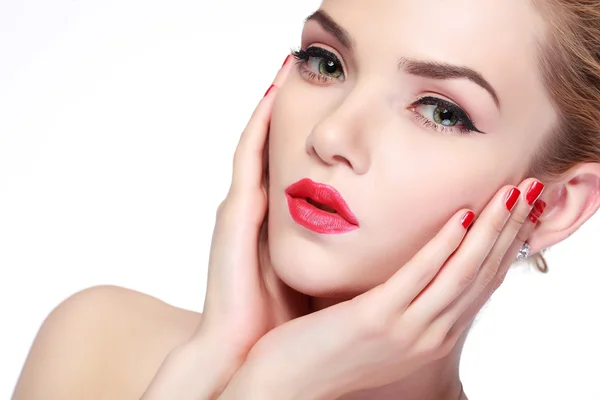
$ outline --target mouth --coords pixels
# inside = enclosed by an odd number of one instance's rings
[[[357,229],[359,226],[358,221],[341,195],[336,189],[328,185],[316,183],[309,179],[303,179],[291,185],[286,191],[290,213],[295,222],[306,228],[318,233],[327,234],[334,234],[345,233]]]
[[[320,203],[308,197],[304,200],[309,204],[312,205],[317,208],[326,212],[332,213],[333,214],[337,214],[337,211],[332,207],[325,204]]]

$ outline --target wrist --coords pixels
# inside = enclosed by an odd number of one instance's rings
[[[203,400],[214,399],[225,387],[241,363],[227,357],[206,342],[198,341],[193,343],[187,343],[173,349],[165,359],[143,396],[141,400],[159,400],[167,398],[182,400]]]
[[[316,372],[317,368],[307,368],[301,363],[296,363],[293,359],[277,361],[273,360],[268,361],[264,359],[258,360],[254,357],[249,357],[245,363],[239,368],[218,400],[225,400],[328,400],[335,399],[343,394]]]
[[[287,379],[286,375],[280,370],[275,373],[271,368],[253,363],[245,363],[236,373],[223,392],[218,398],[219,400],[295,400],[308,399],[298,383]]]

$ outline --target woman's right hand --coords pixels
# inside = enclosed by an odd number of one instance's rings
[[[268,261],[265,257],[266,242],[261,241],[261,231],[267,209],[267,191],[264,180],[264,166],[263,154],[265,150],[274,100],[281,85],[287,77],[292,64],[287,59],[275,80],[254,112],[247,126],[242,134],[234,156],[232,181],[228,194],[217,210],[217,217],[211,247],[208,274],[208,282],[203,317],[196,336],[191,340],[210,340],[214,346],[222,343],[222,351],[242,362],[253,345],[273,326],[271,295],[267,287],[263,274],[264,263]]]
[[[225,199],[218,208],[209,261],[207,290],[202,320],[195,333],[189,340],[172,351],[163,364],[145,394],[142,400],[173,398],[180,400],[213,398],[220,393],[243,362],[253,345],[274,326],[276,317],[273,310],[278,310],[292,318],[295,312],[301,313],[302,298],[298,294],[285,297],[282,292],[272,293],[281,287],[281,283],[265,281],[265,268],[270,268],[261,264],[261,256],[266,245],[260,242],[261,229],[267,208],[267,189],[263,181],[264,164],[263,155],[268,134],[273,103],[279,88],[286,79],[293,64],[287,58],[273,83],[259,104],[242,134],[234,156],[233,175],[229,191]],[[294,307],[298,310],[281,310]]]

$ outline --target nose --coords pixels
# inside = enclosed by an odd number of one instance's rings
[[[306,140],[306,150],[309,155],[316,158],[321,162],[329,166],[338,166],[342,165],[352,169],[357,174],[365,174],[370,168],[371,158],[369,146],[374,138],[369,132],[377,125],[377,113],[374,109],[376,98],[373,94],[369,94],[356,88],[353,92],[343,98],[314,128]]]

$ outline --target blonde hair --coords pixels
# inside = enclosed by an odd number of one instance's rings
[[[600,0],[533,0],[545,17],[547,28],[545,38],[539,44],[539,55],[540,67],[544,82],[558,116],[558,124],[548,140],[540,148],[532,159],[530,167],[530,175],[544,178],[547,182],[551,182],[577,164],[591,162],[600,163]],[[542,254],[536,254],[532,258],[542,272],[547,272],[547,264]]]

